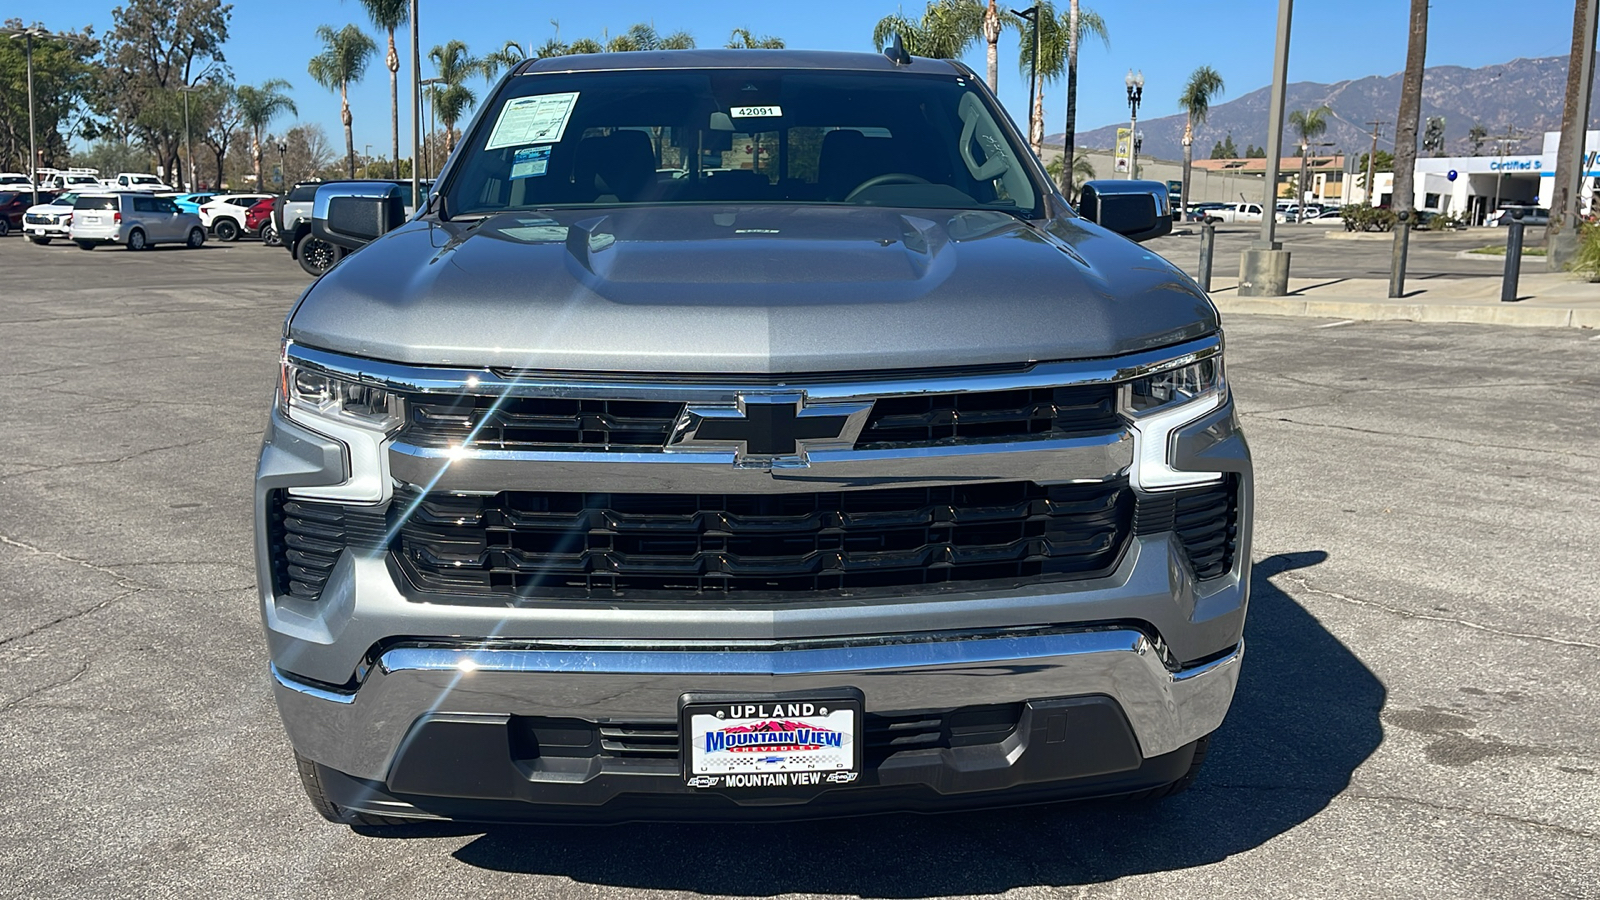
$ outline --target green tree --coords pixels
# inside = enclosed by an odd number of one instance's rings
[[[471,77],[488,72],[484,61],[472,56],[466,44],[459,40],[452,40],[431,49],[428,55],[442,84],[430,87],[430,98],[439,120],[445,124],[446,136],[446,154],[453,152],[456,140],[455,124],[464,119],[477,99],[476,94],[464,84]]]
[[[400,63],[395,41],[395,31],[409,22],[409,0],[360,0],[374,26],[387,34],[387,50],[384,62],[390,76],[391,88],[392,159],[398,160],[400,152],[398,105],[398,74]]]
[[[695,40],[687,31],[680,31],[665,35],[659,34],[652,24],[638,23],[630,27],[628,31],[611,39],[606,46],[607,52],[626,52],[664,50],[695,49]]]
[[[1474,123],[1467,133],[1467,143],[1470,151],[1470,155],[1475,156],[1481,155],[1482,148],[1488,136],[1488,130],[1480,123]]]
[[[199,117],[193,120],[203,124],[199,140],[213,153],[215,165],[215,178],[206,182],[212,187],[220,187],[225,183],[229,150],[241,135],[242,111],[237,101],[237,91],[231,84],[213,83],[192,96],[191,101],[195,108],[190,112]],[[196,164],[197,175],[200,167]]]
[[[1058,15],[1049,0],[1041,0],[1036,4],[1039,39],[1038,70],[1034,72],[1034,23],[1026,19],[1020,21],[1019,69],[1033,81],[1034,102],[1029,121],[1030,144],[1037,155],[1042,155],[1044,133],[1043,110],[1044,85],[1068,73],[1072,44],[1072,9]],[[1109,38],[1103,20],[1091,10],[1079,8],[1077,16],[1077,36],[1080,40],[1084,33],[1096,34],[1109,45]],[[1069,120],[1065,129],[1069,134],[1075,127],[1075,114],[1073,85],[1069,84]]]
[[[872,39],[875,49],[886,47],[897,33],[900,37],[904,48],[910,55],[944,59],[959,58],[983,33],[984,8],[975,0],[931,0],[919,19],[911,19],[899,13],[884,17],[875,24]]]
[[[1327,117],[1332,113],[1328,106],[1320,106],[1311,110],[1295,110],[1289,114],[1289,124],[1298,137],[1297,148],[1301,160],[1300,169],[1293,196],[1299,208],[1297,219],[1303,220],[1306,202],[1305,188],[1309,183],[1307,169],[1314,139],[1325,133],[1327,128]]]
[[[1395,157],[1391,152],[1379,149],[1373,159],[1372,169],[1374,173],[1389,172],[1394,171]],[[1356,182],[1357,186],[1367,189],[1365,182],[1369,159],[1373,155],[1369,152],[1363,152],[1360,157],[1357,168]]]
[[[270,79],[259,85],[241,85],[236,90],[236,101],[240,115],[240,124],[248,131],[251,142],[251,157],[258,191],[263,187],[263,134],[273,121],[285,113],[299,115],[296,106],[285,92],[293,86],[284,79]]]
[[[337,91],[341,98],[341,117],[346,143],[347,176],[354,178],[356,168],[352,124],[353,120],[348,100],[348,86],[360,82],[376,49],[376,43],[355,25],[351,24],[337,31],[327,25],[319,26],[315,34],[324,44],[323,52],[312,58],[308,65],[308,72],[315,82],[331,91]]]
[[[1077,100],[1079,52],[1083,37],[1086,33],[1098,36],[1109,49],[1109,35],[1103,18],[1096,12],[1081,7],[1079,0],[1070,0],[1067,12],[1067,30],[1070,38],[1067,50],[1067,84],[1066,113],[1064,129],[1064,151],[1066,156],[1074,158]]]
[[[228,38],[232,6],[216,0],[130,0],[112,11],[112,27],[102,42],[100,87],[95,93],[95,112],[114,121],[113,129],[122,131],[152,151],[169,179],[173,180],[183,148],[183,94],[178,88],[214,81],[224,84],[231,76],[222,49]]]
[[[591,38],[580,38],[565,46],[564,55],[575,55],[601,53],[606,52],[605,46]]]
[[[1064,178],[1064,162],[1066,158],[1063,154],[1051,160],[1046,167],[1046,172],[1060,187],[1063,193],[1071,201],[1075,201],[1084,183],[1096,177],[1096,172],[1085,151],[1079,151],[1075,159],[1070,184]]]
[[[481,62],[485,79],[491,82],[498,77],[502,69],[511,70],[528,57],[521,45],[515,41],[507,41],[500,49],[484,56]],[[564,55],[560,53],[549,53],[549,56]]]
[[[1194,129],[1206,121],[1213,98],[1224,92],[1225,88],[1222,77],[1210,66],[1203,65],[1196,68],[1189,78],[1178,100],[1178,106],[1186,112],[1186,123],[1182,140],[1183,150],[1182,185],[1179,210],[1186,210],[1190,193],[1193,153]]]
[[[731,33],[728,43],[724,46],[728,49],[785,49],[785,42],[781,37],[771,36],[754,36],[748,28],[734,28]]]
[[[1252,144],[1247,144],[1247,148],[1245,154],[1245,159],[1256,158],[1260,158],[1264,159],[1266,156],[1266,149],[1263,147],[1256,147]]]
[[[36,143],[47,165],[60,165],[68,159],[68,146],[75,133],[91,139],[97,133],[88,118],[86,102],[95,88],[98,68],[90,62],[99,49],[88,29],[72,34],[74,41],[35,37],[32,42]],[[16,33],[26,27],[20,19],[8,19],[0,28],[0,170],[28,172],[29,135],[28,126],[26,43],[23,39],[6,39],[6,32]]]

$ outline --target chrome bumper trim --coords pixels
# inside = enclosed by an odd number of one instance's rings
[[[810,649],[722,650],[599,649],[502,649],[471,646],[395,648],[383,654],[358,690],[346,693],[308,684],[274,667],[275,694],[292,743],[303,755],[353,776],[383,781],[415,720],[427,713],[527,715],[632,721],[670,718],[682,693],[695,690],[753,693],[831,689],[847,684],[864,690],[868,712],[891,712],[1103,694],[1122,705],[1146,758],[1170,752],[1218,728],[1231,701],[1243,652],[1242,643],[1222,659],[1175,673],[1167,669],[1156,646],[1139,630],[1116,628],[950,640],[880,638],[878,643]]]

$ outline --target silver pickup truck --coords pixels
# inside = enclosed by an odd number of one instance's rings
[[[256,558],[275,696],[311,803],[331,821],[787,818],[989,806],[1091,796],[1164,797],[1191,783],[1230,704],[1240,667],[1250,571],[1252,467],[1226,379],[1218,312],[1189,276],[1135,242],[1171,231],[1166,187],[1143,181],[1093,182],[1070,209],[981,79],[959,62],[884,54],[674,50],[525,61],[498,83],[419,213],[407,218],[398,186],[333,184],[316,190],[311,233],[352,252],[306,290],[286,321],[279,384],[256,474]]]

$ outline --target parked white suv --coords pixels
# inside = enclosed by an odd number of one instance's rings
[[[79,194],[67,191],[49,202],[32,206],[26,210],[23,220],[23,231],[31,242],[41,245],[49,244],[53,238],[68,238],[74,210],[74,204]]]
[[[124,192],[80,195],[75,202],[69,237],[82,249],[91,250],[103,243],[121,243],[131,250],[143,250],[157,243],[183,243],[192,248],[203,246],[206,232],[198,216],[182,212],[170,198],[143,193]]]
[[[199,212],[202,223],[222,241],[234,241],[246,230],[244,223],[247,211],[256,203],[274,195],[259,193],[241,194],[219,194],[200,206]]]
[[[143,173],[119,173],[115,178],[106,183],[109,190],[153,191],[167,191],[172,190],[157,175]]]

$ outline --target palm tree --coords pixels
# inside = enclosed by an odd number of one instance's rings
[[[376,46],[373,40],[351,23],[338,31],[327,25],[319,26],[315,34],[323,42],[324,50],[309,61],[308,72],[314,81],[331,91],[337,90],[341,97],[342,108],[341,115],[347,146],[347,167],[349,177],[355,177],[355,158],[351,115],[348,99],[348,86],[361,80]]]
[[[694,38],[687,32],[681,31],[661,36],[651,24],[639,23],[630,27],[628,31],[613,38],[606,45],[606,51],[615,52],[690,49],[695,47]]]
[[[1053,159],[1046,167],[1047,174],[1057,182],[1070,201],[1074,200],[1085,182],[1096,178],[1096,172],[1088,156],[1087,151],[1079,151],[1075,157],[1070,184],[1064,177],[1064,155]]]
[[[398,108],[398,74],[400,62],[395,43],[395,31],[409,21],[409,0],[360,0],[374,26],[387,32],[387,52],[385,58],[385,65],[389,73],[391,86],[392,159],[396,164],[395,174],[398,175],[398,163],[400,150]]]
[[[1410,27],[1406,65],[1403,76],[1401,96],[1396,122],[1396,130],[1393,192],[1391,200],[1391,209],[1398,215],[1410,212],[1414,205],[1414,173],[1417,150],[1417,135],[1421,113],[1421,98],[1427,35],[1428,0],[1410,0]]]
[[[430,90],[430,98],[439,120],[446,125],[446,154],[453,152],[456,139],[455,124],[464,118],[476,100],[476,94],[463,84],[468,78],[487,71],[484,61],[471,56],[466,43],[453,39],[445,44],[436,46],[429,51],[429,59],[433,62],[442,85],[435,85]]]
[[[782,37],[768,36],[755,37],[747,28],[734,28],[730,36],[729,42],[725,45],[727,49],[784,49],[786,45]]]
[[[513,69],[522,61],[528,57],[521,45],[514,41],[507,41],[501,49],[485,56],[481,61],[481,67],[486,80],[491,82],[498,76],[501,69]],[[559,52],[553,52],[545,55],[550,56],[565,55]]]
[[[1186,210],[1189,196],[1193,154],[1192,147],[1196,127],[1204,123],[1208,117],[1210,104],[1213,98],[1225,91],[1223,79],[1212,67],[1203,65],[1193,71],[1177,103],[1186,112],[1186,125],[1182,140],[1183,152],[1182,186],[1179,210]]]
[[[565,55],[591,54],[606,52],[606,48],[597,41],[591,38],[580,38],[565,47]]]
[[[291,99],[282,92],[291,88],[290,83],[282,79],[270,79],[258,86],[240,85],[235,92],[241,123],[250,132],[252,153],[257,189],[262,189],[263,147],[262,134],[272,121],[285,112],[298,115],[297,109]]]
[[[983,33],[983,23],[986,11],[978,0],[931,0],[919,20],[912,20],[898,13],[880,19],[874,28],[872,39],[876,49],[887,45],[896,33],[900,36],[904,48],[910,55],[946,59],[959,58]]]
[[[1014,23],[1014,19],[1001,13],[995,0],[990,0],[983,12],[982,33],[986,43],[987,82],[991,92],[998,96],[998,41],[1003,28]]]
[[[1289,124],[1298,136],[1299,149],[1301,160],[1299,176],[1296,185],[1295,198],[1298,209],[1297,214],[1297,221],[1303,221],[1306,202],[1307,168],[1311,151],[1312,139],[1319,137],[1327,131],[1327,116],[1332,112],[1326,105],[1310,110],[1295,110],[1289,114]]]
[[[1067,16],[1068,22],[1067,32],[1070,37],[1067,57],[1067,82],[1066,119],[1064,129],[1064,154],[1070,157],[1075,153],[1075,139],[1079,50],[1084,33],[1097,35],[1109,50],[1109,36],[1104,20],[1098,13],[1081,7],[1079,0],[1070,0]]]

